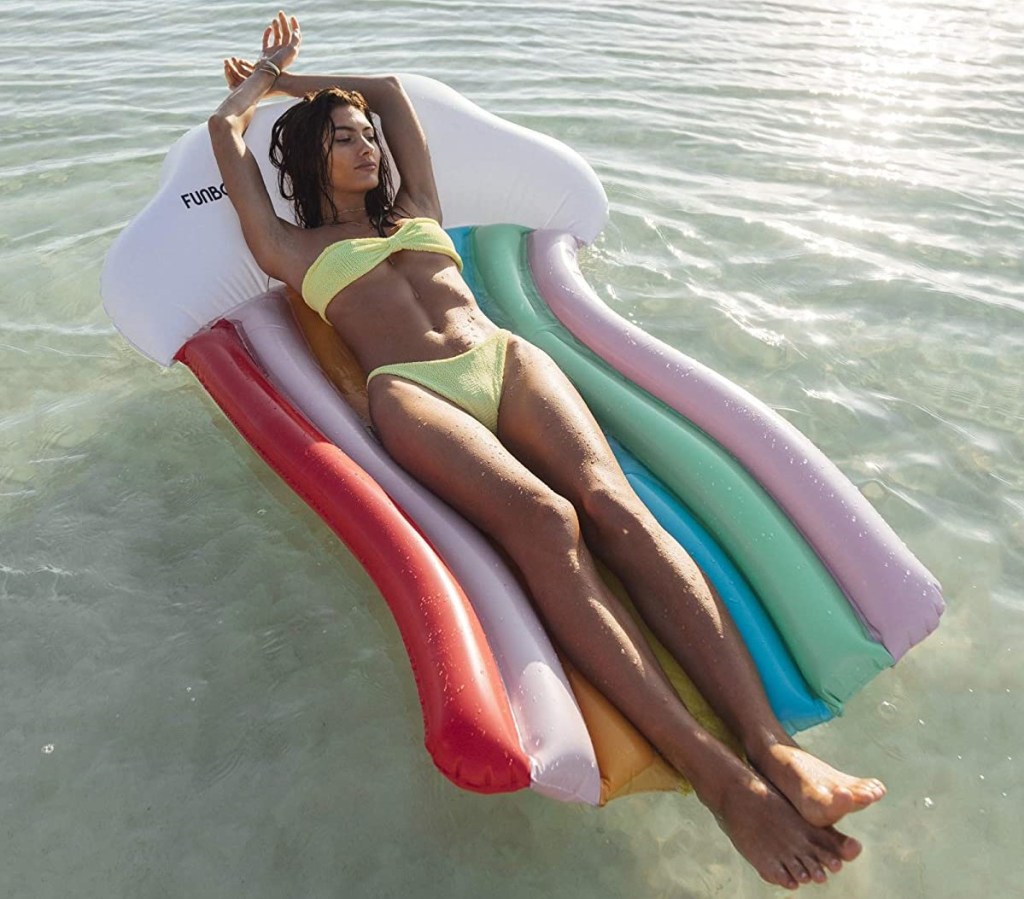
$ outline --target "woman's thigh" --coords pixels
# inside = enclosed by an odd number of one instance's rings
[[[380,375],[369,384],[370,411],[374,426],[388,454],[419,481],[482,530],[510,549],[531,520],[573,517],[573,511],[567,502],[511,454],[495,435],[469,414],[426,388],[396,376]]]
[[[506,361],[506,375],[498,419],[498,435],[504,445],[525,465],[541,479],[583,511],[588,497],[598,492],[617,491],[631,498],[633,494],[597,422],[576,389],[547,353],[519,338],[511,338]]]

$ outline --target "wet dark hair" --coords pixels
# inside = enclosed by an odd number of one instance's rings
[[[335,130],[331,114],[334,108],[343,105],[353,106],[363,112],[373,126],[370,108],[360,92],[330,88],[308,94],[279,117],[271,131],[270,158],[278,173],[278,182],[281,195],[294,203],[298,224],[306,229],[336,222],[338,211],[333,201],[328,165]],[[386,236],[386,229],[395,224],[394,191],[388,158],[381,149],[378,186],[366,194],[365,203],[370,222],[381,236]],[[325,220],[324,208],[330,210],[330,218]],[[379,142],[376,125],[373,131]]]

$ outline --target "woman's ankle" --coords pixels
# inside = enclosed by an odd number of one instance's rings
[[[739,788],[747,788],[752,780],[758,779],[758,775],[753,771],[727,747],[712,738],[710,743],[702,748],[698,758],[688,759],[687,770],[683,772],[692,785],[699,800],[715,814],[720,812],[727,797]]]
[[[772,752],[777,746],[797,747],[795,741],[779,726],[768,725],[748,728],[739,738],[744,750],[745,755],[754,766],[759,768],[761,764],[770,763],[773,758]]]

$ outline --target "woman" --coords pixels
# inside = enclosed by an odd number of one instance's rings
[[[340,333],[367,371],[371,418],[379,438],[396,461],[500,544],[520,568],[549,631],[571,660],[691,783],[739,850],[767,881],[790,888],[825,877],[859,854],[860,845],[831,826],[847,813],[864,808],[885,795],[881,782],[844,775],[798,748],[775,719],[744,645],[698,568],[658,525],[628,486],[599,429],[575,390],[545,353],[487,321],[460,275],[461,260],[440,225],[441,215],[426,139],[397,78],[295,76],[286,71],[298,55],[302,37],[296,20],[280,13],[264,33],[262,57],[254,65],[234,58],[224,62],[232,92],[208,122],[216,158],[249,247],[263,270],[294,288]],[[674,693],[634,623],[599,578],[591,551],[614,571],[659,639],[669,648],[744,747],[749,766],[700,728]],[[258,101],[273,89],[304,98],[275,125],[271,151],[284,191],[295,203],[299,226],[277,218],[243,134]],[[390,177],[365,100],[381,118],[402,184],[392,199]]]

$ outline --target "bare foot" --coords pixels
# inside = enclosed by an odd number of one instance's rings
[[[858,841],[840,833],[831,827],[819,827],[809,824],[778,791],[754,772],[747,770],[747,776],[738,777],[724,789],[721,800],[715,808],[709,805],[718,822],[738,850],[766,881],[792,890],[808,882],[825,883],[828,873],[838,873],[844,861],[851,861],[859,855],[862,847]]]
[[[792,804],[807,822],[818,827],[826,827],[834,824],[847,814],[860,810],[881,799],[887,793],[884,785],[877,779],[856,777],[840,772],[821,760],[794,745],[775,743],[756,756],[750,755],[751,762]]]

